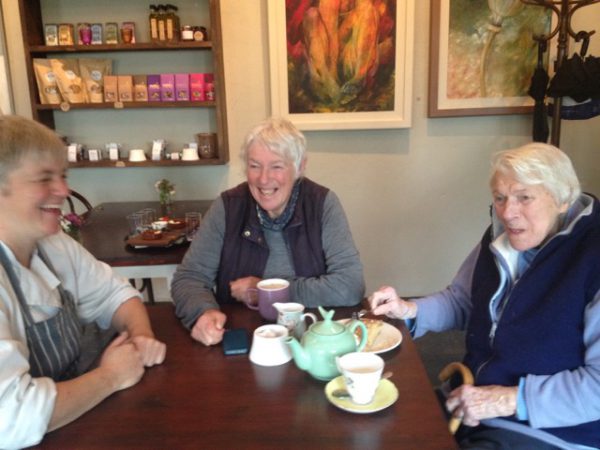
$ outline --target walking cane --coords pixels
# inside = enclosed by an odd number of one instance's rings
[[[469,368],[463,364],[458,362],[450,363],[442,369],[438,376],[439,380],[443,382],[449,380],[456,372],[460,373],[462,380],[462,384],[472,385],[474,382],[473,374]],[[449,431],[453,434],[455,434],[461,423],[463,417],[458,417],[453,415],[450,419],[449,424]]]

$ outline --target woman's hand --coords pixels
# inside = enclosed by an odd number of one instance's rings
[[[510,416],[516,413],[518,389],[516,386],[510,387],[494,385],[484,386],[463,385],[452,391],[446,401],[446,408],[454,417],[462,418],[462,422],[466,425],[471,426],[476,426],[484,419],[499,417]]]
[[[417,307],[416,303],[403,300],[397,294],[394,288],[388,286],[384,286],[372,294],[368,299],[368,303],[373,314],[378,315],[385,315],[391,318],[400,319],[412,319],[416,317],[417,313]]]
[[[226,315],[219,310],[215,309],[209,309],[202,314],[197,320],[191,331],[191,337],[207,346],[217,344],[222,341],[226,319]]]
[[[166,345],[152,337],[139,335],[132,338],[133,343],[141,354],[143,364],[147,367],[163,363],[166,355]]]
[[[129,339],[129,334],[126,332],[121,332],[109,345],[102,354],[98,369],[106,372],[108,381],[113,385],[115,391],[125,389],[134,385],[141,379],[144,373],[144,366],[141,355],[137,348]]]
[[[231,294],[237,301],[244,302],[249,302],[256,305],[256,299],[249,300],[247,296],[248,289],[256,288],[257,283],[261,281],[261,279],[253,276],[244,277],[230,282],[230,288]]]

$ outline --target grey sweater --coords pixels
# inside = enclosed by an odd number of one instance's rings
[[[293,268],[291,256],[281,232],[264,230],[270,252],[264,274],[264,278],[283,278],[290,281],[290,301],[299,302],[309,307],[324,306],[349,306],[357,304],[363,297],[365,289],[363,269],[345,214],[337,196],[329,190],[324,203],[322,239],[327,271],[323,276],[307,278],[297,278]],[[225,226],[225,212],[222,199],[220,195],[214,202],[204,218],[197,234],[173,278],[171,286],[171,294],[176,307],[176,314],[187,328],[191,328],[202,313],[208,309],[219,309],[218,304],[213,293],[223,242]]]

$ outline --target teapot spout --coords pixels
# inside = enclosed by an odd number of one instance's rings
[[[310,355],[305,350],[301,345],[296,338],[290,336],[286,338],[286,344],[290,346],[293,358],[298,368],[306,371],[310,369],[311,363]]]

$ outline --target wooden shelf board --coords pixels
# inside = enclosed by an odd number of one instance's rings
[[[169,160],[153,161],[149,160],[140,162],[131,162],[127,160],[112,161],[110,160],[101,160],[96,162],[82,161],[75,163],[69,163],[69,168],[121,168],[144,167],[177,166],[204,166],[221,165],[225,163],[217,158],[212,158],[210,159],[200,159],[196,161]]]
[[[147,43],[125,44],[108,44],[86,45],[53,46],[39,45],[31,45],[28,49],[30,53],[35,54],[58,53],[75,53],[98,52],[133,51],[157,51],[190,50],[196,50],[203,49],[210,50],[213,46],[211,41],[188,42],[186,41],[182,41],[175,43]]]
[[[61,105],[53,104],[37,104],[36,109],[40,111],[47,110],[54,110],[68,112],[74,109],[113,109],[117,110],[124,109],[155,108],[187,108],[216,107],[216,101],[168,101],[162,102],[150,101],[148,102],[134,102],[100,103],[82,103],[68,104],[68,110],[62,110]]]

